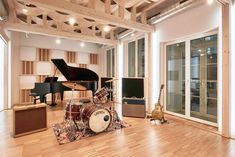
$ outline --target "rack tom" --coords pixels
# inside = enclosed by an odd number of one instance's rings
[[[83,104],[81,103],[76,103],[72,102],[71,104],[68,103],[65,110],[66,110],[65,117],[66,120],[70,119],[76,121],[80,121],[81,119],[81,113],[82,115],[81,111],[82,113]],[[70,106],[71,108],[71,119],[70,116]]]

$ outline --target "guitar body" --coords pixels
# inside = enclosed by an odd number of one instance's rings
[[[162,112],[162,108],[160,104],[157,104],[155,108],[152,112],[152,119],[156,120],[160,120],[161,121],[163,119],[164,115],[163,110]]]

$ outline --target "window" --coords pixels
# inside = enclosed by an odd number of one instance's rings
[[[114,77],[115,75],[115,48],[111,48],[111,49],[106,50],[106,76],[109,77]]]
[[[128,43],[128,77],[144,77],[145,75],[145,70],[144,72],[145,64],[145,43],[144,38],[142,38],[135,41],[132,41]]]

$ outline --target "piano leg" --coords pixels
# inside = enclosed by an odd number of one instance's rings
[[[64,92],[60,92],[60,96],[62,102],[63,100]]]
[[[40,97],[40,103],[45,103],[45,95],[41,96]],[[35,101],[36,103],[36,98]]]
[[[56,106],[57,105],[55,101],[55,93],[52,93],[51,100],[51,105],[49,106]]]

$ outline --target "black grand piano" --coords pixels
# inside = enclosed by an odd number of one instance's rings
[[[74,82],[83,86],[86,87],[87,90],[91,90],[93,94],[94,96],[94,94],[98,88],[98,83],[99,79],[98,75],[94,72],[88,69],[75,67],[68,66],[64,60],[62,59],[51,59],[51,60],[55,65],[59,71],[63,74],[67,81],[57,81],[57,77],[52,77],[49,79],[45,79],[47,80],[43,83],[35,83],[35,88],[31,90],[31,96],[35,96],[34,97],[38,96],[40,100],[40,103],[45,102],[45,98],[46,94],[52,93],[52,96],[51,105],[54,106],[56,105],[55,98],[55,93],[60,93],[61,97],[61,100],[63,100],[63,95],[64,91],[69,91],[73,90],[63,85],[62,83],[69,81],[70,82]],[[36,98],[34,102],[35,104],[36,102]]]

